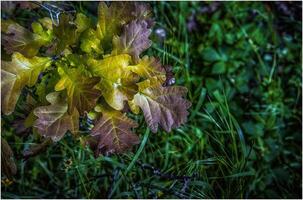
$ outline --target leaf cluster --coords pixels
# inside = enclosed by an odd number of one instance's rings
[[[98,6],[98,15],[96,23],[89,17],[82,13],[77,13],[75,17],[71,13],[64,12],[59,15],[57,24],[47,17],[38,20],[32,23],[30,30],[11,20],[3,20],[2,27],[2,41],[7,57],[1,67],[2,110],[5,115],[13,114],[19,98],[24,88],[29,88],[32,92],[30,96],[37,100],[26,119],[28,122],[27,127],[32,127],[43,136],[50,138],[55,142],[59,140],[68,132],[72,133],[75,137],[83,136],[79,130],[79,117],[87,117],[94,120],[94,127],[89,136],[85,136],[85,140],[95,151],[97,155],[102,154],[122,153],[133,145],[139,143],[139,138],[133,131],[138,125],[133,119],[129,118],[128,113],[140,114],[142,109],[148,127],[154,132],[157,132],[159,126],[168,132],[184,123],[187,117],[190,104],[185,98],[187,91],[186,87],[176,86],[163,86],[166,79],[166,73],[159,58],[141,54],[153,44],[149,38],[154,22],[151,17],[151,10],[148,4],[135,2],[113,2],[108,5],[101,1]]]

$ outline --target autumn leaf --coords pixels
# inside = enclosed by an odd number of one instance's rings
[[[100,2],[98,8],[98,17],[97,30],[96,28],[98,38],[100,39],[103,47],[103,49],[108,49],[111,45],[112,40],[114,35],[120,35],[122,26],[132,21],[137,19],[141,21],[145,21],[149,29],[153,25],[153,21],[151,18],[151,10],[149,6],[144,3],[138,2],[111,2],[109,6],[104,2]]]
[[[130,129],[138,127],[137,123],[132,120],[122,113],[105,106],[98,106],[96,110],[102,113],[102,117],[96,122],[94,127],[92,130],[91,135],[98,140],[98,149],[105,154],[117,153],[121,153],[130,148],[131,146],[139,143],[139,139],[137,135],[134,134]]]
[[[129,66],[128,67],[130,70],[131,71],[135,73],[144,78],[150,78],[155,76],[164,75],[165,75],[165,71],[160,62],[160,60],[153,57],[144,56],[142,59],[140,59],[137,65]]]
[[[82,13],[78,13],[76,17],[75,22],[77,29],[76,31],[78,34],[81,33],[86,30],[92,26],[92,23],[91,19]]]
[[[4,19],[2,20],[1,21],[1,33],[6,33],[8,31],[8,27],[13,24],[15,24],[17,23],[10,19]]]
[[[140,54],[151,46],[151,42],[148,38],[152,30],[147,28],[147,22],[145,21],[141,21],[135,20],[124,26],[122,35],[120,37],[116,36],[113,39],[113,49],[112,54],[115,55],[123,53],[126,53],[132,56],[135,62],[139,61],[139,56]]]
[[[45,17],[32,23],[30,31],[11,20],[3,20],[1,24],[4,48],[9,52],[4,51],[1,71],[2,107],[4,114],[12,113],[23,88],[27,86],[28,91],[37,101],[31,110],[24,109],[25,113],[15,126],[18,130],[22,131],[32,127],[47,139],[43,143],[23,152],[25,158],[35,155],[45,149],[51,141],[59,141],[68,131],[75,135],[79,132],[79,116],[87,117],[87,124],[94,120],[94,128],[91,124],[86,130],[92,130],[91,134],[81,136],[84,142],[89,143],[97,155],[102,154],[122,153],[139,143],[139,138],[132,130],[138,126],[136,122],[126,116],[129,111],[138,114],[142,109],[146,122],[152,131],[156,132],[159,126],[168,132],[184,123],[186,120],[190,104],[184,97],[187,91],[185,87],[163,87],[171,77],[164,69],[159,59],[151,56],[141,56],[151,45],[149,38],[154,23],[151,17],[151,9],[148,4],[139,2],[100,2],[98,8],[98,18],[95,26],[93,19],[79,12],[75,18],[69,11],[61,12],[56,16],[52,14],[52,18]],[[38,53],[49,56],[49,58],[35,57]],[[50,3],[45,7],[54,7]]]
[[[45,18],[42,18],[38,20],[41,25],[46,29],[50,31],[52,31],[53,27],[53,23],[51,19],[52,18],[47,17],[43,17]]]
[[[152,18],[152,10],[149,4],[142,2],[134,2],[133,6],[135,7],[132,10],[132,15],[135,17],[133,18],[141,21],[142,20],[146,21],[148,28],[151,28],[154,24],[154,20]]]
[[[72,21],[71,16],[67,14],[61,14],[59,18],[59,26],[53,25],[53,32],[57,39],[55,45],[55,54],[59,54],[66,48],[70,45],[74,44],[76,41],[77,36],[76,33],[77,28],[76,24]]]
[[[139,91],[134,97],[133,103],[141,108],[143,111],[145,119],[152,132],[157,132],[159,124],[165,131],[170,132],[172,128],[175,128],[186,122],[188,112],[187,110],[192,104],[183,98],[186,94],[188,90],[184,87],[179,86],[161,87],[163,86],[150,87],[145,87],[149,84],[143,83],[145,84],[141,84],[141,88],[139,85]]]
[[[2,94],[1,92],[2,109],[4,114],[9,114],[13,112],[17,101],[20,95],[22,88],[27,85],[31,87],[35,84],[40,73],[48,67],[51,63],[51,58],[43,57],[34,57],[30,59],[26,58],[20,53],[14,53],[12,56],[12,61],[8,62],[6,61],[2,61],[1,68],[1,86]]]
[[[50,138],[54,141],[60,140],[68,130],[75,134],[78,132],[79,126],[79,114],[77,110],[78,109],[74,109],[72,113],[68,115],[67,109],[68,111],[68,106],[66,102],[60,98],[60,92],[54,92],[47,95],[46,98],[51,105],[38,107],[34,110],[34,114],[39,118],[34,122],[34,127],[37,128],[38,132],[42,135],[46,137]]]
[[[111,43],[113,35],[119,34],[119,33],[122,26],[123,25],[127,23],[133,18],[130,14],[132,10],[132,4],[128,2],[112,2],[108,7],[105,2],[100,2],[98,8],[98,13],[97,34],[98,38],[102,41],[103,47],[108,47],[108,44]]]
[[[137,87],[135,83],[138,81],[139,77],[129,71],[127,67],[131,59],[129,55],[125,54],[121,54],[116,56],[109,56],[101,60],[88,59],[88,66],[91,72],[95,75],[101,77],[101,81],[98,85],[98,87],[102,92],[102,94],[107,103],[113,108],[117,110],[122,110],[124,106],[124,102],[133,96],[137,91]]]
[[[4,49],[10,54],[14,52],[19,52],[25,56],[28,57],[32,57],[36,55],[42,45],[47,45],[50,41],[52,38],[50,35],[46,34],[41,34],[33,33],[16,23],[11,23],[3,30],[1,31],[5,31],[2,35],[2,39],[1,39]],[[38,23],[36,23],[36,26],[38,26]]]
[[[87,53],[91,53],[95,52],[99,54],[103,54],[103,50],[102,48],[100,39],[96,36],[96,31],[90,28],[91,29],[88,29],[81,35],[80,40],[81,45],[80,46],[81,50]]]
[[[17,135],[22,136],[26,136],[31,133],[31,127],[32,127],[35,120],[36,120],[36,116],[33,114],[33,110],[38,104],[38,102],[29,94],[28,94],[25,102],[23,102],[20,113],[16,116],[14,121],[11,125],[14,129],[14,133]]]
[[[13,178],[11,177],[17,173],[17,168],[13,158],[13,152],[11,148],[7,142],[4,138],[1,138],[1,172],[5,174],[8,178]]]
[[[94,88],[95,85],[100,82],[100,77],[91,77],[85,76],[78,70],[76,68],[68,69],[68,73],[64,71],[62,67],[58,69],[61,78],[55,87],[55,91],[60,91],[65,89],[67,90],[68,106],[68,110],[70,115],[76,107],[80,114],[84,114],[85,111],[89,111],[94,108],[98,99],[101,94],[99,90]]]
[[[149,88],[156,88],[162,86],[165,81],[166,77],[165,75],[157,75],[159,76],[154,76],[138,83],[137,83],[139,90],[139,91],[143,91]]]
[[[110,78],[115,79],[120,78],[123,71],[127,70],[127,66],[128,66],[131,60],[130,56],[126,54],[119,54],[121,55],[109,56],[105,56],[103,60],[98,60],[91,58],[88,59],[87,64],[90,71],[94,74],[104,78]]]
[[[159,76],[154,76],[150,78],[136,84],[138,86],[138,90],[141,91],[143,91],[148,88],[155,88],[160,87],[164,84],[166,77],[165,75],[157,75]],[[134,99],[130,100],[129,99],[128,103],[130,110],[135,114],[139,114],[140,110],[140,108],[134,101]]]

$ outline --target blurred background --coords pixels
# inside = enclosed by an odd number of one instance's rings
[[[148,134],[142,116],[136,118],[141,127],[135,130],[143,142],[130,152],[120,155],[94,157],[91,151],[81,145],[81,139],[75,142],[69,134],[60,141],[51,145],[44,151],[36,156],[25,159],[23,154],[31,145],[41,143],[41,138],[33,133],[31,129],[18,126],[25,119],[26,109],[21,102],[12,116],[2,116],[1,133],[13,150],[18,174],[9,179],[3,176],[1,180],[2,198],[302,198],[302,31],[302,2],[177,2],[162,2],[146,2],[151,5],[156,23],[153,29],[152,37],[153,45],[146,53],[156,55],[161,58],[162,64],[172,67],[171,79],[173,84],[186,86],[189,90],[188,98],[192,103],[188,122],[180,128],[173,130],[170,134],[160,130],[157,134]],[[27,2],[1,2],[1,19],[11,19],[30,29],[30,24],[40,18],[50,16],[51,12]],[[97,12],[98,2],[53,2],[55,12],[75,10],[81,12],[97,21]],[[82,120],[81,127],[90,126],[89,122]]]

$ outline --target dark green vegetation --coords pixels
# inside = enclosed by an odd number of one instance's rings
[[[18,134],[13,125],[16,121],[21,120],[26,112],[21,98],[16,110],[12,116],[2,118],[2,135],[8,142],[14,152],[18,171],[11,184],[6,179],[2,178],[2,198],[188,198],[301,198],[301,149],[302,135],[301,128],[302,102],[301,85],[302,41],[301,2],[286,3],[234,2],[225,3],[187,2],[178,3],[158,2],[152,4],[156,23],[153,35],[153,48],[145,54],[159,55],[164,65],[171,64],[175,75],[176,84],[186,86],[189,90],[188,98],[192,103],[189,119],[186,125],[169,133],[162,131],[152,135],[144,124],[143,116],[136,120],[141,125],[136,131],[142,142],[134,148],[132,152],[114,156],[94,158],[93,153],[81,144],[81,140],[75,141],[69,133],[57,143],[53,144],[36,156],[24,159],[22,153],[33,145],[41,143],[42,138],[28,129]],[[18,9],[12,17],[21,24],[31,23],[35,17],[48,16],[47,12],[40,10],[36,12]],[[91,2],[73,4],[76,10],[95,17],[97,5]],[[88,129],[90,123],[82,120],[82,130]]]

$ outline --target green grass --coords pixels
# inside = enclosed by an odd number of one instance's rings
[[[2,134],[12,147],[17,158],[18,173],[10,186],[2,186],[2,198],[300,198],[302,186],[301,181],[301,140],[301,115],[302,104],[301,59],[302,53],[301,42],[301,21],[281,16],[268,4],[257,2],[221,2],[219,7],[212,13],[198,14],[200,8],[208,6],[210,2],[152,2],[156,23],[155,28],[165,28],[167,36],[163,43],[153,34],[154,43],[150,51],[160,57],[164,65],[172,65],[178,85],[184,85],[189,89],[188,98],[192,103],[188,122],[183,126],[168,133],[161,131],[155,134],[149,132],[142,117],[135,117],[141,126],[136,131],[142,142],[129,152],[121,155],[94,157],[90,150],[82,146],[80,140],[74,140],[70,134],[57,143],[51,145],[46,151],[26,161],[21,158],[21,153],[31,145],[40,141],[38,134],[31,134],[27,137],[17,137],[9,123],[14,117],[3,118]],[[191,32],[187,29],[188,17],[195,11],[198,30]],[[87,3],[75,4],[77,9],[86,10]],[[251,18],[251,10],[259,14]],[[283,30],[289,30],[287,34],[282,34]]]

